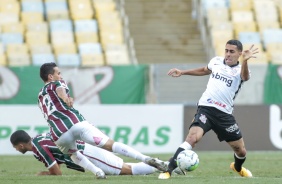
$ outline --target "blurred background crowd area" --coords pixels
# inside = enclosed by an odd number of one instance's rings
[[[269,65],[280,65],[282,61],[281,49],[282,45],[282,0],[147,0],[0,0],[0,66],[13,67],[39,66],[44,63],[52,61],[63,67],[86,67],[144,65],[149,66],[149,85],[147,92],[147,103],[182,103],[195,104],[205,88],[207,77],[197,78],[190,77],[175,79],[166,77],[166,72],[172,67],[177,67],[181,69],[202,66],[208,63],[209,59],[217,55],[224,56],[224,47],[227,40],[232,39],[239,39],[246,48],[253,44],[260,49],[257,59],[249,61],[253,79],[248,83],[249,87],[238,96],[236,104],[264,104],[276,92],[266,93],[266,82],[269,71],[276,71],[276,68],[269,69]],[[269,85],[276,86],[282,82],[277,79],[277,83]],[[277,75],[282,76],[282,70]]]

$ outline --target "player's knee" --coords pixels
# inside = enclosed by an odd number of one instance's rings
[[[128,164],[123,164],[120,174],[121,175],[132,175],[132,166]]]
[[[102,146],[102,148],[112,152],[113,151],[113,147],[112,149],[114,142],[112,139],[110,139],[105,143],[106,144]]]

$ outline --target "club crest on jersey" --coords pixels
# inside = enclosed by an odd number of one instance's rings
[[[226,83],[226,86],[230,87],[232,84],[233,80],[229,79],[228,78],[228,77],[221,75],[218,73],[215,74],[214,71],[211,76],[211,77],[219,80]]]
[[[199,118],[200,121],[205,124],[207,120],[206,116],[203,114],[201,114],[201,116]]]

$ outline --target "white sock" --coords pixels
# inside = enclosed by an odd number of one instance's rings
[[[147,157],[148,159],[148,156],[144,155],[136,150],[122,143],[118,142],[114,142],[113,146],[112,147],[113,152],[118,153],[122,155],[136,159],[140,161],[144,162]]]
[[[179,147],[184,149],[187,150],[191,150],[192,148],[192,147],[188,142],[184,141]]]
[[[95,174],[99,171],[103,171],[101,169],[97,167],[91,162],[82,154],[78,151],[77,151],[71,155],[71,159],[72,159],[74,163],[90,171],[94,174]]]
[[[142,162],[138,162],[140,163],[125,163],[131,165],[132,170],[132,174],[135,175],[145,175],[154,173],[156,170],[155,168],[148,165]]]

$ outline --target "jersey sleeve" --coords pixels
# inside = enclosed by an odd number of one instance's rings
[[[54,81],[55,89],[56,90],[58,88],[62,88],[66,89],[67,95],[69,93],[69,89],[66,82],[64,80],[60,80],[58,81]]]
[[[54,157],[48,148],[43,146],[38,145],[34,145],[33,148],[34,157],[39,161],[43,163],[44,163],[45,167],[49,168],[48,169],[52,167],[53,165],[57,163]]]
[[[208,64],[207,68],[211,71],[212,71],[214,65],[219,64],[221,64],[223,62],[224,58],[220,57],[215,57],[211,59]]]

